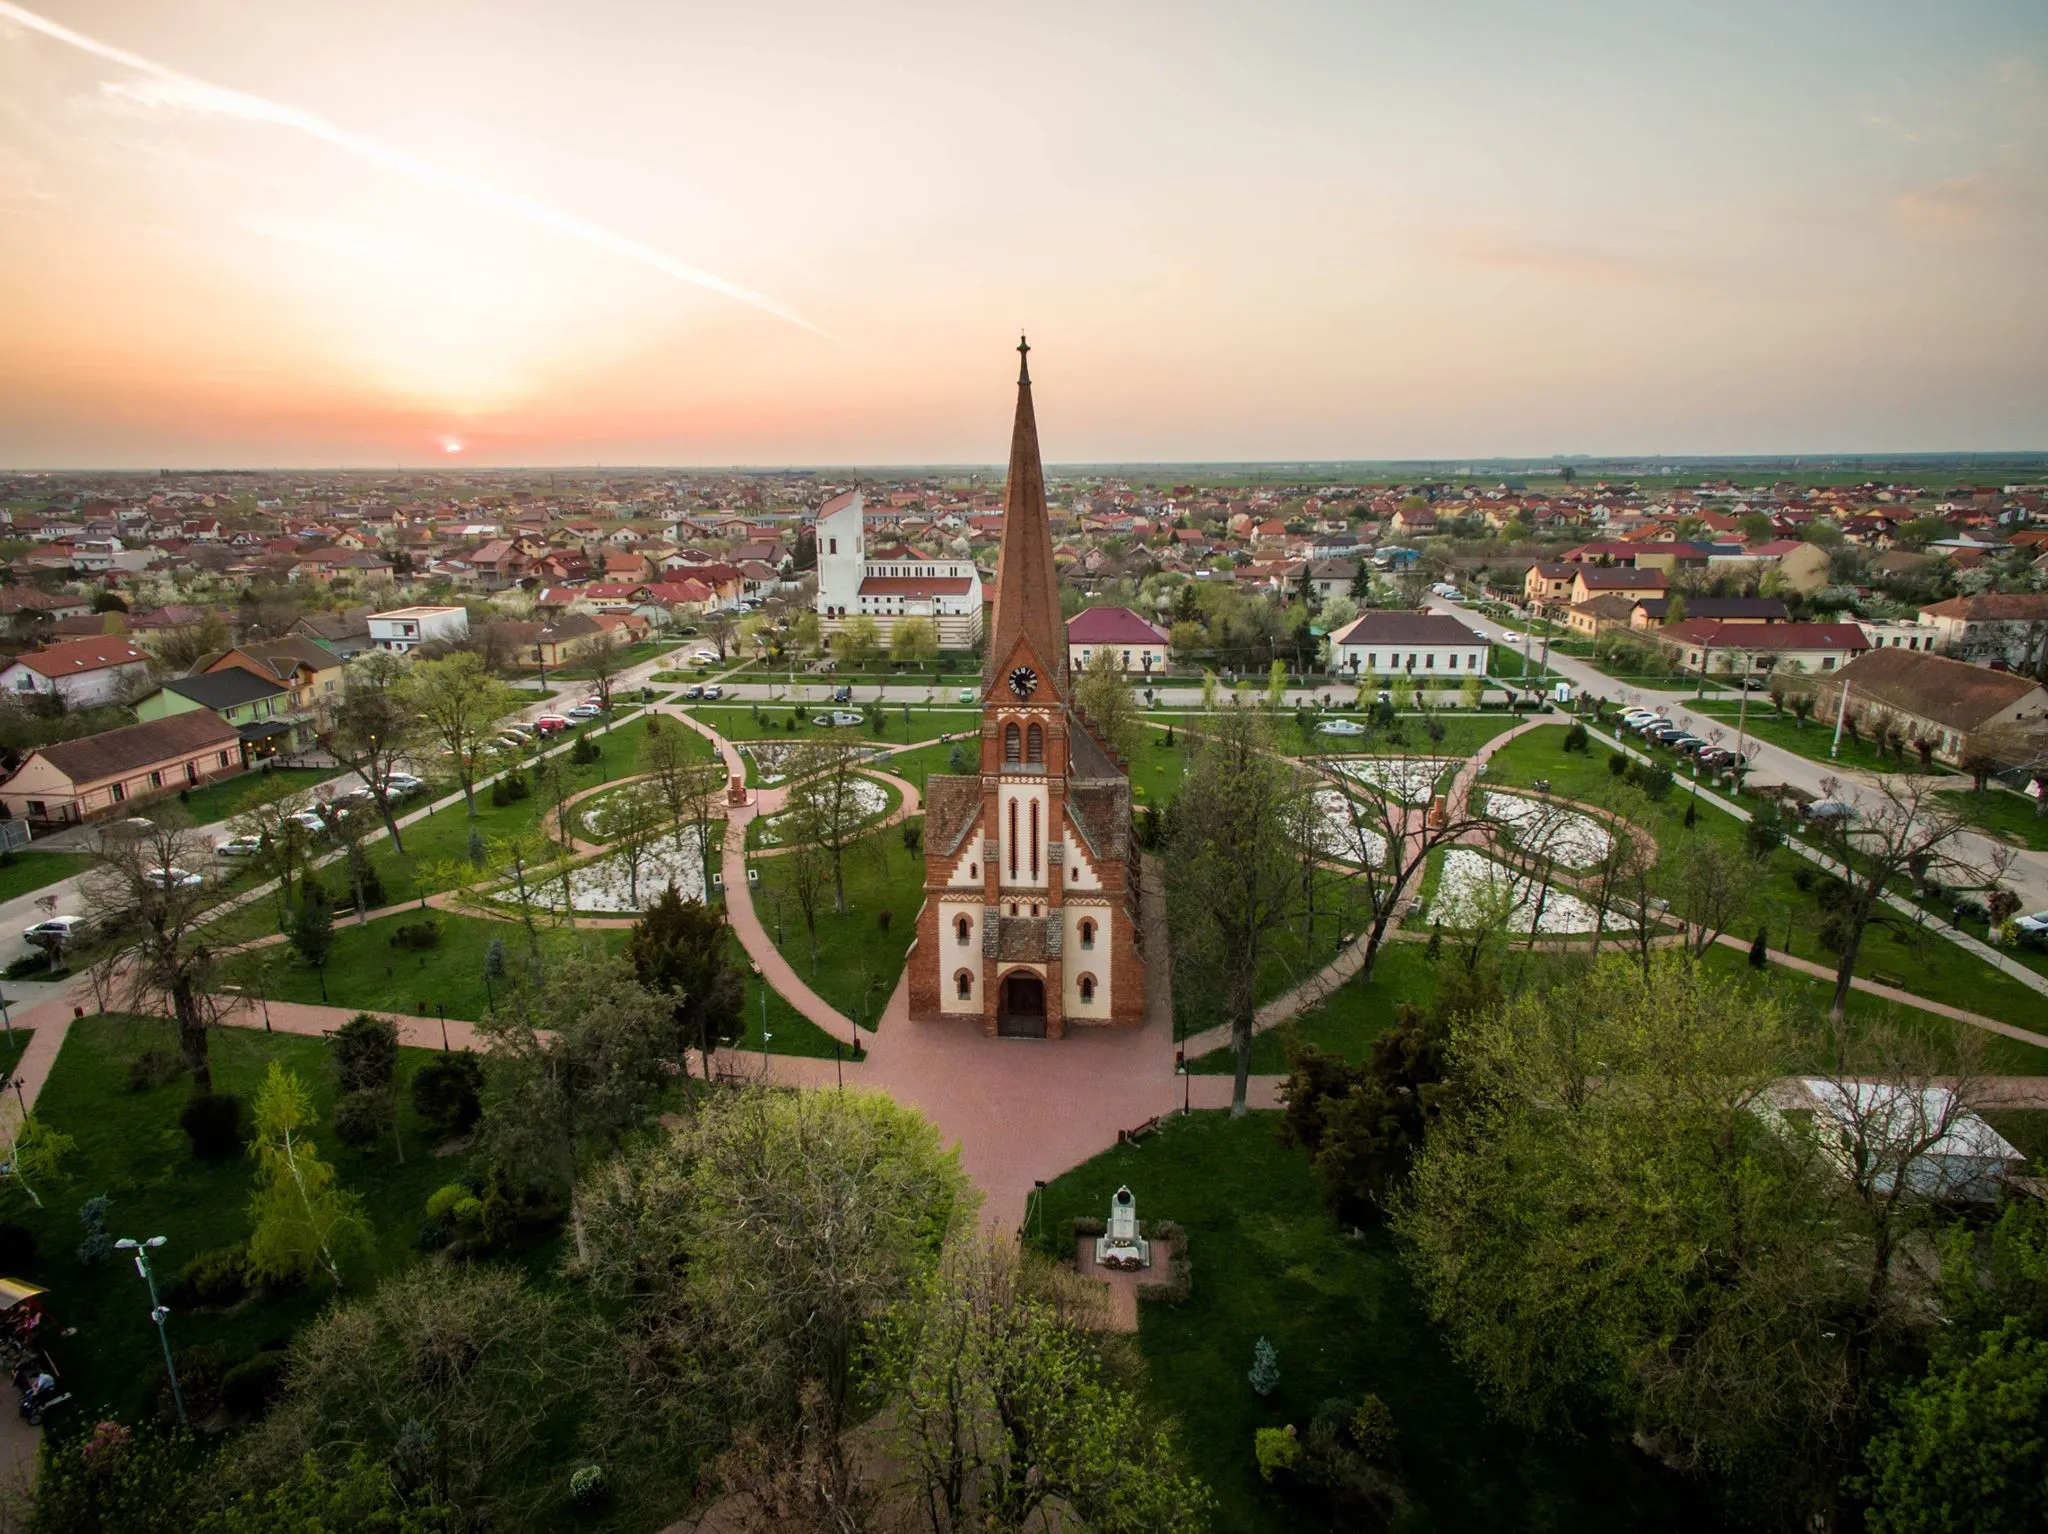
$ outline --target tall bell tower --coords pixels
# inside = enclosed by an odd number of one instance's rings
[[[926,904],[912,966],[911,1001],[914,1016],[977,1016],[989,1034],[1059,1038],[1070,1025],[1143,1021],[1143,961],[1137,947],[1128,781],[1121,765],[1074,712],[1028,363],[1029,343],[1022,341],[993,614],[983,668],[978,775],[928,780]]]

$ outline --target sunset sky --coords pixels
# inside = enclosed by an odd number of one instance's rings
[[[1017,330],[1029,329],[1045,453],[1056,461],[1324,458],[1550,453],[1879,451],[2048,447],[2048,5],[2013,3],[1327,3],[701,3],[625,0],[0,0],[0,466],[991,462],[1004,455]]]

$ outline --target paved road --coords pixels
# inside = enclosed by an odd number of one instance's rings
[[[1686,725],[1695,700],[1689,691],[1656,689],[1619,683],[1580,660],[1552,650],[1548,666],[1562,679],[1599,697],[1624,698],[1636,706],[1667,709],[1676,723]],[[1759,742],[1761,750],[1756,760],[1756,776],[1762,780],[1783,782],[1819,795],[1822,778],[1836,777],[1846,788],[1845,796],[1853,801],[1858,792],[1871,792],[1874,780],[1867,774],[1831,763],[1817,762],[1766,742]],[[2017,858],[2004,882],[2021,896],[2023,910],[2048,909],[2048,854],[2019,849]],[[1465,607],[1431,599],[1433,609],[1453,616],[1497,642],[1520,652],[1522,636],[1505,629]],[[1988,868],[1993,851],[2007,845],[1970,832],[1958,840],[1958,855],[1973,868]],[[1731,722],[1717,718],[1712,723],[1728,729]]]

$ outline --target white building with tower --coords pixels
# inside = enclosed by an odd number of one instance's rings
[[[908,552],[872,559],[865,549],[865,506],[858,489],[838,495],[821,508],[816,519],[817,582],[816,609],[826,633],[834,633],[858,615],[873,618],[885,641],[898,620],[913,617],[928,619],[935,626],[942,649],[970,649],[981,633],[984,596],[978,570],[971,559],[930,559]]]

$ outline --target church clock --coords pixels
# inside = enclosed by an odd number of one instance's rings
[[[1014,694],[1021,699],[1029,698],[1034,691],[1038,680],[1035,672],[1030,666],[1021,666],[1012,670],[1008,679],[1009,685]]]

